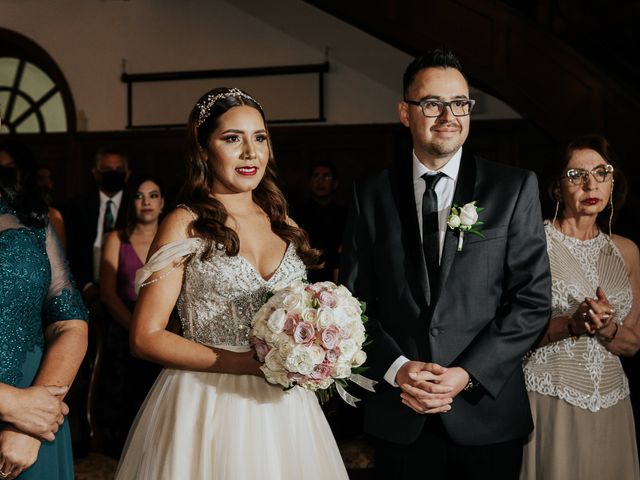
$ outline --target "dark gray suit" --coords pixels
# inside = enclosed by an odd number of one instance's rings
[[[544,329],[550,314],[550,276],[536,180],[534,173],[480,159],[464,151],[453,202],[462,204],[477,200],[477,206],[486,208],[480,215],[484,239],[466,233],[462,251],[457,251],[458,233],[447,230],[441,262],[440,293],[439,298],[431,298],[417,219],[410,156],[387,170],[356,185],[343,248],[341,275],[342,282],[367,304],[369,338],[373,340],[368,348],[368,376],[381,381],[365,404],[365,430],[373,436],[399,444],[411,444],[419,437],[427,419],[401,403],[398,391],[381,378],[398,356],[403,355],[410,359],[464,368],[481,385],[473,391],[460,393],[455,399],[450,412],[440,415],[444,429],[452,441],[461,445],[488,445],[526,437],[533,427],[520,361]]]

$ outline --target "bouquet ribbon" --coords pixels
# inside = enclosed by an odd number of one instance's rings
[[[359,374],[352,373],[347,379],[351,381],[357,385],[371,392],[375,392],[374,386],[378,383]],[[339,396],[348,404],[355,407],[357,402],[362,400],[348,393],[340,383],[336,382],[336,390]]]

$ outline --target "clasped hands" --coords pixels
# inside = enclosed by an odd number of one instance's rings
[[[13,480],[36,461],[41,441],[53,441],[56,433],[64,421],[64,416],[68,414],[68,407],[62,400],[69,387],[47,386],[34,386],[22,389],[18,388],[3,396],[1,421],[10,425],[0,429],[0,478]]]
[[[449,411],[454,397],[462,391],[469,381],[469,375],[462,367],[452,367],[446,368],[434,363],[427,363],[416,361],[408,361],[397,371],[396,382],[402,390],[401,397],[403,403],[419,414],[430,414],[443,413]]]
[[[569,331],[577,335],[581,334],[598,335],[606,339],[611,337],[617,328],[614,324],[613,319],[616,310],[610,304],[602,288],[598,287],[596,291],[596,298],[586,298],[579,306],[569,319]],[[609,331],[609,335],[605,334]]]

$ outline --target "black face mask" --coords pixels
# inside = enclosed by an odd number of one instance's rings
[[[101,172],[101,177],[100,186],[103,191],[110,193],[118,192],[124,188],[126,175],[124,171],[109,170],[111,171],[107,171]]]
[[[10,167],[0,166],[0,184],[4,189],[15,190],[17,182],[17,167]]]

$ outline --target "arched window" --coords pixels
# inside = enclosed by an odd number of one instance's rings
[[[51,57],[43,49],[27,38],[14,32],[0,28],[0,114],[3,120],[2,133],[46,133],[75,131],[75,110],[68,85],[62,73]]]

